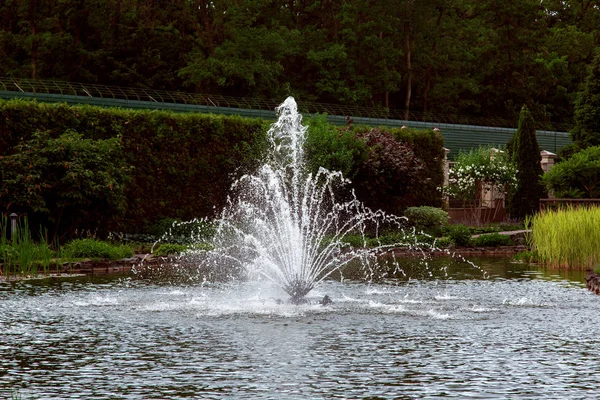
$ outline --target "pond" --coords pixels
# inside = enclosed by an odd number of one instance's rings
[[[598,321],[600,298],[586,290],[580,272],[567,276],[543,272],[502,259],[473,260],[481,269],[465,265],[463,270],[454,266],[442,280],[438,277],[368,283],[353,280],[321,282],[309,295],[310,303],[297,306],[277,301],[285,296],[282,291],[258,282],[207,283],[195,285],[169,285],[121,275],[38,280],[0,284],[0,395],[31,399],[128,399],[239,398],[243,399],[372,398],[426,399],[439,397],[537,399],[589,398],[595,396],[600,365]],[[317,303],[327,293],[335,303],[325,306]]]

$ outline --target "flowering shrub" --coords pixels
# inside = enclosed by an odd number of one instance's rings
[[[453,198],[461,200],[464,202],[480,202],[481,196],[491,191],[495,191],[498,193],[505,193],[517,184],[517,180],[516,176],[517,170],[515,166],[504,152],[496,152],[490,147],[482,147],[468,152],[460,152],[454,166],[449,172],[448,185],[443,188],[444,194]]]

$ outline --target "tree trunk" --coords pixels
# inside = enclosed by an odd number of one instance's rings
[[[427,114],[428,108],[428,94],[431,88],[431,84],[433,73],[433,67],[434,66],[430,65],[427,70],[425,78],[425,84],[423,96],[423,112]],[[432,53],[433,57],[436,57],[438,52],[437,45],[437,41],[439,34],[434,37],[432,48]],[[441,24],[445,9],[441,8],[438,15],[436,23],[436,27],[441,27]],[[437,29],[439,32],[439,28]]]
[[[427,113],[428,111],[428,94],[430,90],[431,85],[432,67],[430,66],[427,70],[425,78],[425,83],[423,95],[423,113]]]
[[[31,0],[29,4],[30,5],[29,12],[29,20],[31,32],[31,79],[36,79],[37,75],[37,42],[36,38],[37,32],[37,27],[35,17],[37,5],[38,0]]]
[[[208,55],[213,55],[215,46],[214,45],[214,32],[213,25],[210,14],[209,7],[211,7],[212,2],[203,0],[200,1],[201,15],[202,27],[199,31],[199,36],[206,38],[206,43],[208,50]]]
[[[405,38],[406,54],[407,79],[407,83],[405,103],[405,120],[409,120],[410,104],[411,100],[412,84],[412,76],[411,53],[411,30],[410,23],[407,22],[405,25],[406,34]]]

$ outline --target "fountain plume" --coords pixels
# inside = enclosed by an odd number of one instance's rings
[[[220,263],[224,260],[236,264],[252,275],[259,275],[277,284],[291,296],[293,302],[298,302],[312,290],[317,283],[354,260],[359,259],[362,265],[372,267],[376,262],[376,255],[391,249],[397,245],[384,245],[368,248],[352,248],[342,239],[349,234],[360,234],[366,244],[365,233],[367,229],[377,234],[383,225],[391,225],[396,229],[402,228],[406,219],[368,209],[350,192],[348,201],[339,201],[335,195],[349,183],[341,173],[320,168],[316,174],[308,173],[304,163],[304,145],[307,129],[302,123],[302,117],[293,98],[289,97],[277,108],[278,118],[266,134],[271,148],[267,159],[255,175],[245,175],[235,182],[232,188],[235,195],[229,198],[227,207],[222,212],[214,240],[215,250],[211,253]]]

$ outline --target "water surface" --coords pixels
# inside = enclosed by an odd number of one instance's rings
[[[8,397],[16,390],[23,399],[159,399],[198,398],[207,399],[236,398],[244,399],[393,398],[407,399],[438,398],[582,399],[595,397],[600,363],[598,327],[600,297],[585,290],[580,274],[566,276],[538,271],[501,260],[476,260],[481,269],[450,267],[445,278],[390,279],[374,284],[353,280],[324,282],[309,294],[309,304],[296,306],[276,301],[286,295],[275,287],[255,282],[207,283],[203,285],[173,285],[139,280],[134,277],[85,277],[0,284],[0,397]],[[335,303],[324,308],[317,301],[327,293]]]

